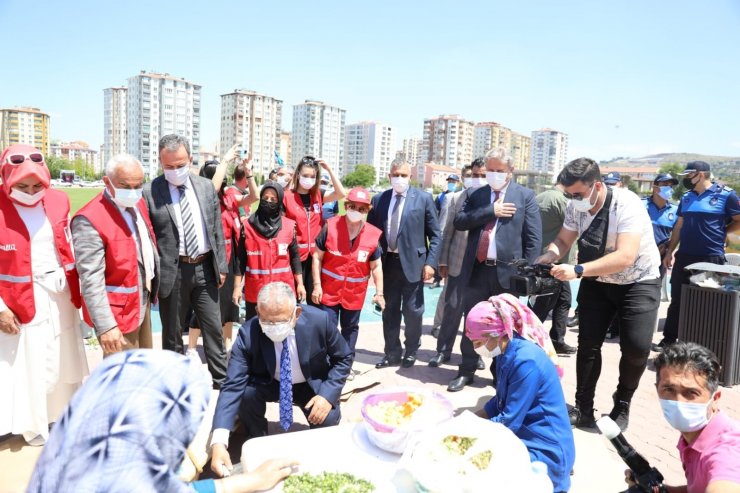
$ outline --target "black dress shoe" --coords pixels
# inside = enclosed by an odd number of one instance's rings
[[[388,357],[384,357],[377,363],[376,363],[375,367],[379,369],[388,367],[393,366],[398,366],[401,362],[400,360],[390,359]]]
[[[571,328],[579,325],[579,319],[578,315],[574,315],[574,316],[567,319],[567,324],[566,322],[567,327]]]
[[[569,345],[563,342],[564,343],[553,342],[554,348],[557,354],[574,354],[577,352],[577,348]]]
[[[440,332],[440,328],[438,327],[433,327],[431,330],[431,336],[434,338],[438,338],[439,332]]]
[[[449,361],[450,360],[450,356],[445,354],[441,352],[439,352],[429,361],[428,365],[431,367],[438,367],[439,365]]]
[[[471,375],[460,375],[454,379],[448,384],[447,391],[450,392],[457,392],[463,389],[467,385],[472,384],[475,378]]]
[[[416,359],[416,355],[415,354],[411,354],[404,357],[400,365],[404,368],[408,368],[412,367],[415,363]]]
[[[483,359],[480,357],[479,356],[477,363],[477,370],[483,370],[486,368]]]

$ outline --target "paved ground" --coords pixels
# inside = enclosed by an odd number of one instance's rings
[[[343,406],[343,419],[350,422],[360,420],[360,407],[363,397],[374,389],[399,385],[422,386],[437,390],[447,396],[458,409],[479,407],[493,394],[489,371],[479,371],[475,384],[458,393],[446,393],[446,385],[456,374],[459,353],[455,353],[451,362],[439,368],[430,368],[425,363],[434,355],[435,341],[429,334],[431,320],[425,320],[426,324],[416,366],[410,369],[392,368],[376,370],[373,365],[382,355],[383,341],[381,323],[362,323],[358,344],[358,352],[354,368],[362,373],[346,385]],[[668,484],[682,483],[684,478],[675,445],[679,435],[663,420],[654,387],[655,375],[650,364],[643,376],[640,387],[632,403],[630,426],[626,433],[627,440],[655,466],[663,473]],[[623,476],[624,466],[607,441],[597,433],[575,430],[577,456],[571,492],[578,493],[620,491],[624,489]],[[41,449],[25,446],[18,438],[0,440],[0,492],[22,492]],[[597,417],[611,410],[611,394],[616,386],[619,355],[618,341],[607,341],[603,349],[603,368],[596,395]],[[730,388],[722,388],[722,408],[732,416],[740,420],[740,385]],[[565,371],[563,385],[567,402],[572,403],[575,389],[575,356],[561,358]],[[269,405],[268,416],[271,420],[271,432],[279,433],[277,405]],[[92,368],[101,360],[100,350],[88,350],[88,358]],[[301,414],[296,412],[296,421],[291,431],[306,429],[307,425]],[[570,331],[566,338],[568,343],[576,345],[577,328]],[[668,303],[663,303],[661,313],[663,317]],[[655,337],[656,343],[660,338],[659,332]],[[234,454],[239,455],[235,447]]]

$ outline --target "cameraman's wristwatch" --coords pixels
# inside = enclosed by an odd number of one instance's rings
[[[582,277],[584,272],[584,266],[579,264],[574,266],[574,271],[576,275],[576,278],[580,278]]]

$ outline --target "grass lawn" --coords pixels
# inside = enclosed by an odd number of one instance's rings
[[[102,188],[89,188],[67,187],[61,187],[57,189],[66,193],[69,197],[71,205],[70,214],[71,215],[75,214],[78,210],[88,202],[95,196],[102,191]]]

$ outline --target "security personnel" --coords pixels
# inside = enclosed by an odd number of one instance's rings
[[[643,199],[652,223],[655,241],[662,258],[666,251],[671,234],[678,218],[678,206],[671,202],[674,191],[674,187],[678,184],[678,180],[669,174],[660,174],[654,180],[652,188],[652,195]],[[661,267],[661,273],[665,274],[665,269]]]
[[[313,255],[313,276],[314,282],[312,300],[320,308],[328,313],[331,321],[334,325],[340,324],[342,334],[354,355],[359,327],[360,313],[365,299],[369,278],[372,273],[376,292],[373,299],[382,309],[385,305],[383,293],[383,276],[381,259],[382,251],[378,245],[382,231],[373,225],[365,223],[370,207],[370,195],[364,188],[356,187],[350,191],[345,203],[346,215],[330,218],[316,239],[316,249]]]
[[[683,269],[688,265],[699,262],[707,262],[722,265],[726,263],[725,252],[726,235],[740,231],[740,205],[735,190],[712,183],[709,163],[702,161],[692,161],[687,164],[683,174],[683,184],[688,190],[683,196],[679,204],[677,212],[678,218],[676,222],[663,258],[663,266],[667,269],[673,267],[671,275],[671,303],[668,310],[661,342],[652,346],[653,351],[661,351],[666,346],[676,341],[678,333],[678,324],[682,286],[689,283],[689,275]],[[680,242],[680,247],[676,253],[674,264],[673,253]]]

